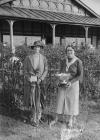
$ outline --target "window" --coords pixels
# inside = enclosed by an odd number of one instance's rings
[[[63,11],[64,9],[63,8],[63,4],[59,3],[58,6],[58,11]]]
[[[23,6],[28,7],[30,6],[30,4],[29,0],[23,0]]]
[[[40,2],[40,7],[43,9],[48,9],[48,5],[47,2],[43,1]]]
[[[71,5],[67,4],[65,6],[65,11],[67,12],[71,12]]]
[[[52,10],[56,11],[57,9],[56,4],[52,2],[50,2],[49,5],[50,10]]]
[[[39,7],[39,3],[38,0],[31,0],[31,3],[32,7]]]
[[[78,10],[79,11],[77,6],[73,6],[73,12],[78,14]]]
[[[19,6],[21,4],[21,0],[16,0],[14,1],[13,2],[14,7],[15,6]]]

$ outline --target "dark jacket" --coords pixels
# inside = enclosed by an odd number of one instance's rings
[[[81,84],[83,80],[83,67],[82,62],[79,58],[69,67],[68,71],[71,75],[72,77],[70,80],[72,83],[79,80]],[[61,60],[60,67],[60,72],[62,73],[66,73],[66,59],[62,59],[64,60]]]

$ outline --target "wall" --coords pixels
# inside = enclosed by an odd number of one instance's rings
[[[81,45],[84,44],[85,44],[85,38],[83,37],[66,37],[61,40],[61,44],[65,46],[73,44],[74,45],[78,47],[79,49]],[[88,38],[88,44],[91,44],[91,38]]]
[[[92,36],[92,43],[93,47],[97,47],[97,36]]]
[[[18,36],[14,35],[14,46],[16,46],[16,47],[20,45],[22,45],[26,43],[28,45],[32,45],[34,41],[39,40],[42,38],[39,36]],[[8,35],[3,35],[3,42],[4,42],[9,45],[7,46],[10,46],[10,36]]]

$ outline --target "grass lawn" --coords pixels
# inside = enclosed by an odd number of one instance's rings
[[[38,127],[36,128],[34,127],[29,124],[24,123],[20,117],[19,117],[20,115],[18,111],[15,116],[15,114],[14,114],[5,107],[1,105],[0,108],[0,140],[61,140],[61,132],[64,127],[65,129],[65,124],[59,121],[56,125],[52,126],[52,128],[49,127],[48,122],[45,122]],[[84,129],[80,136],[76,138],[72,138],[71,140],[100,140],[100,107],[99,103],[96,103],[92,101],[88,101],[80,104],[80,114],[77,119],[77,127]],[[10,111],[10,115],[9,113]],[[66,138],[65,140],[67,140]]]

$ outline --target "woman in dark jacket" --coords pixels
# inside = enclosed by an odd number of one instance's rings
[[[74,48],[72,46],[68,46],[66,49],[66,51],[67,57],[63,60],[61,62],[61,67],[60,71],[61,73],[65,73],[68,74],[69,77],[65,78],[64,81],[66,81],[66,84],[61,86],[61,84],[60,84],[58,92],[57,104],[56,113],[59,114],[63,114],[68,115],[70,116],[69,123],[69,127],[72,127],[73,123],[73,119],[74,121],[76,117],[79,113],[79,81],[82,81],[83,73],[83,69],[82,62],[79,58],[75,56]],[[53,122],[51,122],[51,125],[57,121],[58,119],[58,117],[55,118],[57,119]]]

